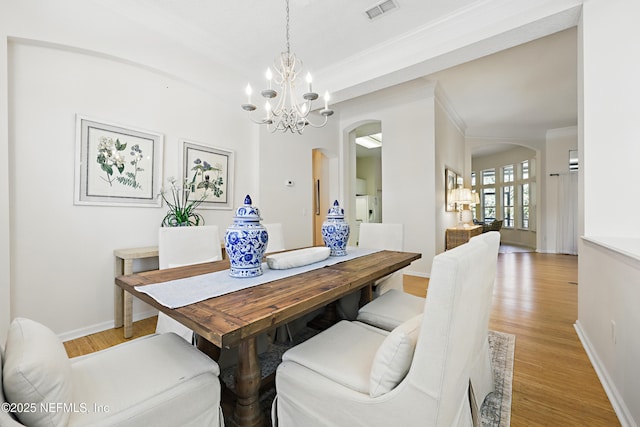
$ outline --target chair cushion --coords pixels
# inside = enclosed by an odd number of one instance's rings
[[[213,360],[174,334],[169,333],[158,335],[149,335],[114,346],[101,351],[70,359],[74,392],[77,406],[81,401],[87,405],[88,412],[72,412],[67,427],[110,426],[128,427],[141,426],[217,426],[220,396],[219,367]]]
[[[394,329],[386,338],[376,353],[371,370],[370,379],[370,397],[378,397],[390,391],[403,380],[410,368],[423,316],[421,314],[416,316]]]
[[[391,331],[403,323],[417,315],[424,312],[425,299],[396,289],[392,289],[365,305],[358,311],[357,320],[386,330]]]
[[[50,405],[55,408],[62,404],[70,404],[72,400],[72,394],[71,365],[63,345],[55,334],[48,328],[32,320],[21,318],[17,318],[12,321],[8,333],[3,370],[3,377],[4,391],[8,402],[25,404],[29,407],[41,408]],[[32,412],[23,412],[15,414],[21,422],[31,427],[61,425],[66,425],[71,414],[67,411],[41,411],[37,410]]]
[[[283,362],[291,361],[306,367],[332,381],[363,394],[369,394],[371,368],[375,353],[385,340],[389,332],[358,322],[351,322],[343,320],[317,335],[285,352],[282,357]]]

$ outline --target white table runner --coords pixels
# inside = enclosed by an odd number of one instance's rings
[[[229,270],[226,270],[180,279],[150,285],[136,286],[135,289],[152,297],[159,303],[169,308],[177,308],[229,293],[259,285],[338,263],[381,251],[380,250],[354,247],[347,247],[347,256],[330,257],[322,261],[300,267],[283,270],[270,270],[266,262],[262,264],[263,274],[259,276],[250,278],[234,278],[229,276]]]

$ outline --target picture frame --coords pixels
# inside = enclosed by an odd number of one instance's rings
[[[458,178],[459,174],[451,169],[449,168],[445,168],[445,211],[450,212],[456,211],[456,207],[455,203],[451,201],[451,193],[453,189],[457,188]]]
[[[161,190],[164,136],[157,132],[139,129],[129,126],[104,121],[76,114],[76,159],[74,183],[74,204],[79,205],[148,207],[160,207],[163,203],[159,195]]]
[[[182,154],[182,175],[186,183],[193,184],[193,189],[189,197],[190,201],[200,200],[206,190],[208,194],[198,208],[205,209],[232,209],[233,197],[234,167],[234,151],[227,149],[213,147],[208,145],[183,139],[181,140],[183,149]]]

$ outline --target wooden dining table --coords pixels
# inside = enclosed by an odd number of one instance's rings
[[[415,260],[420,259],[422,254],[384,250],[374,253],[209,299],[174,309],[167,308],[145,293],[137,291],[135,287],[170,281],[229,269],[229,261],[225,260],[168,269],[149,271],[115,277],[116,285],[188,327],[218,348],[238,347],[238,362],[235,374],[236,402],[232,419],[227,420],[227,425],[248,426],[262,426],[265,422],[259,409],[259,394],[261,375],[256,342],[257,336],[333,302],[346,295],[361,289],[364,302],[372,298],[371,288],[374,281],[405,267]]]

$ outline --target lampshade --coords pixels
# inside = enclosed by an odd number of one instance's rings
[[[458,187],[452,191],[452,202],[456,203],[459,205],[469,204],[473,202],[473,198],[471,190],[467,188]]]

